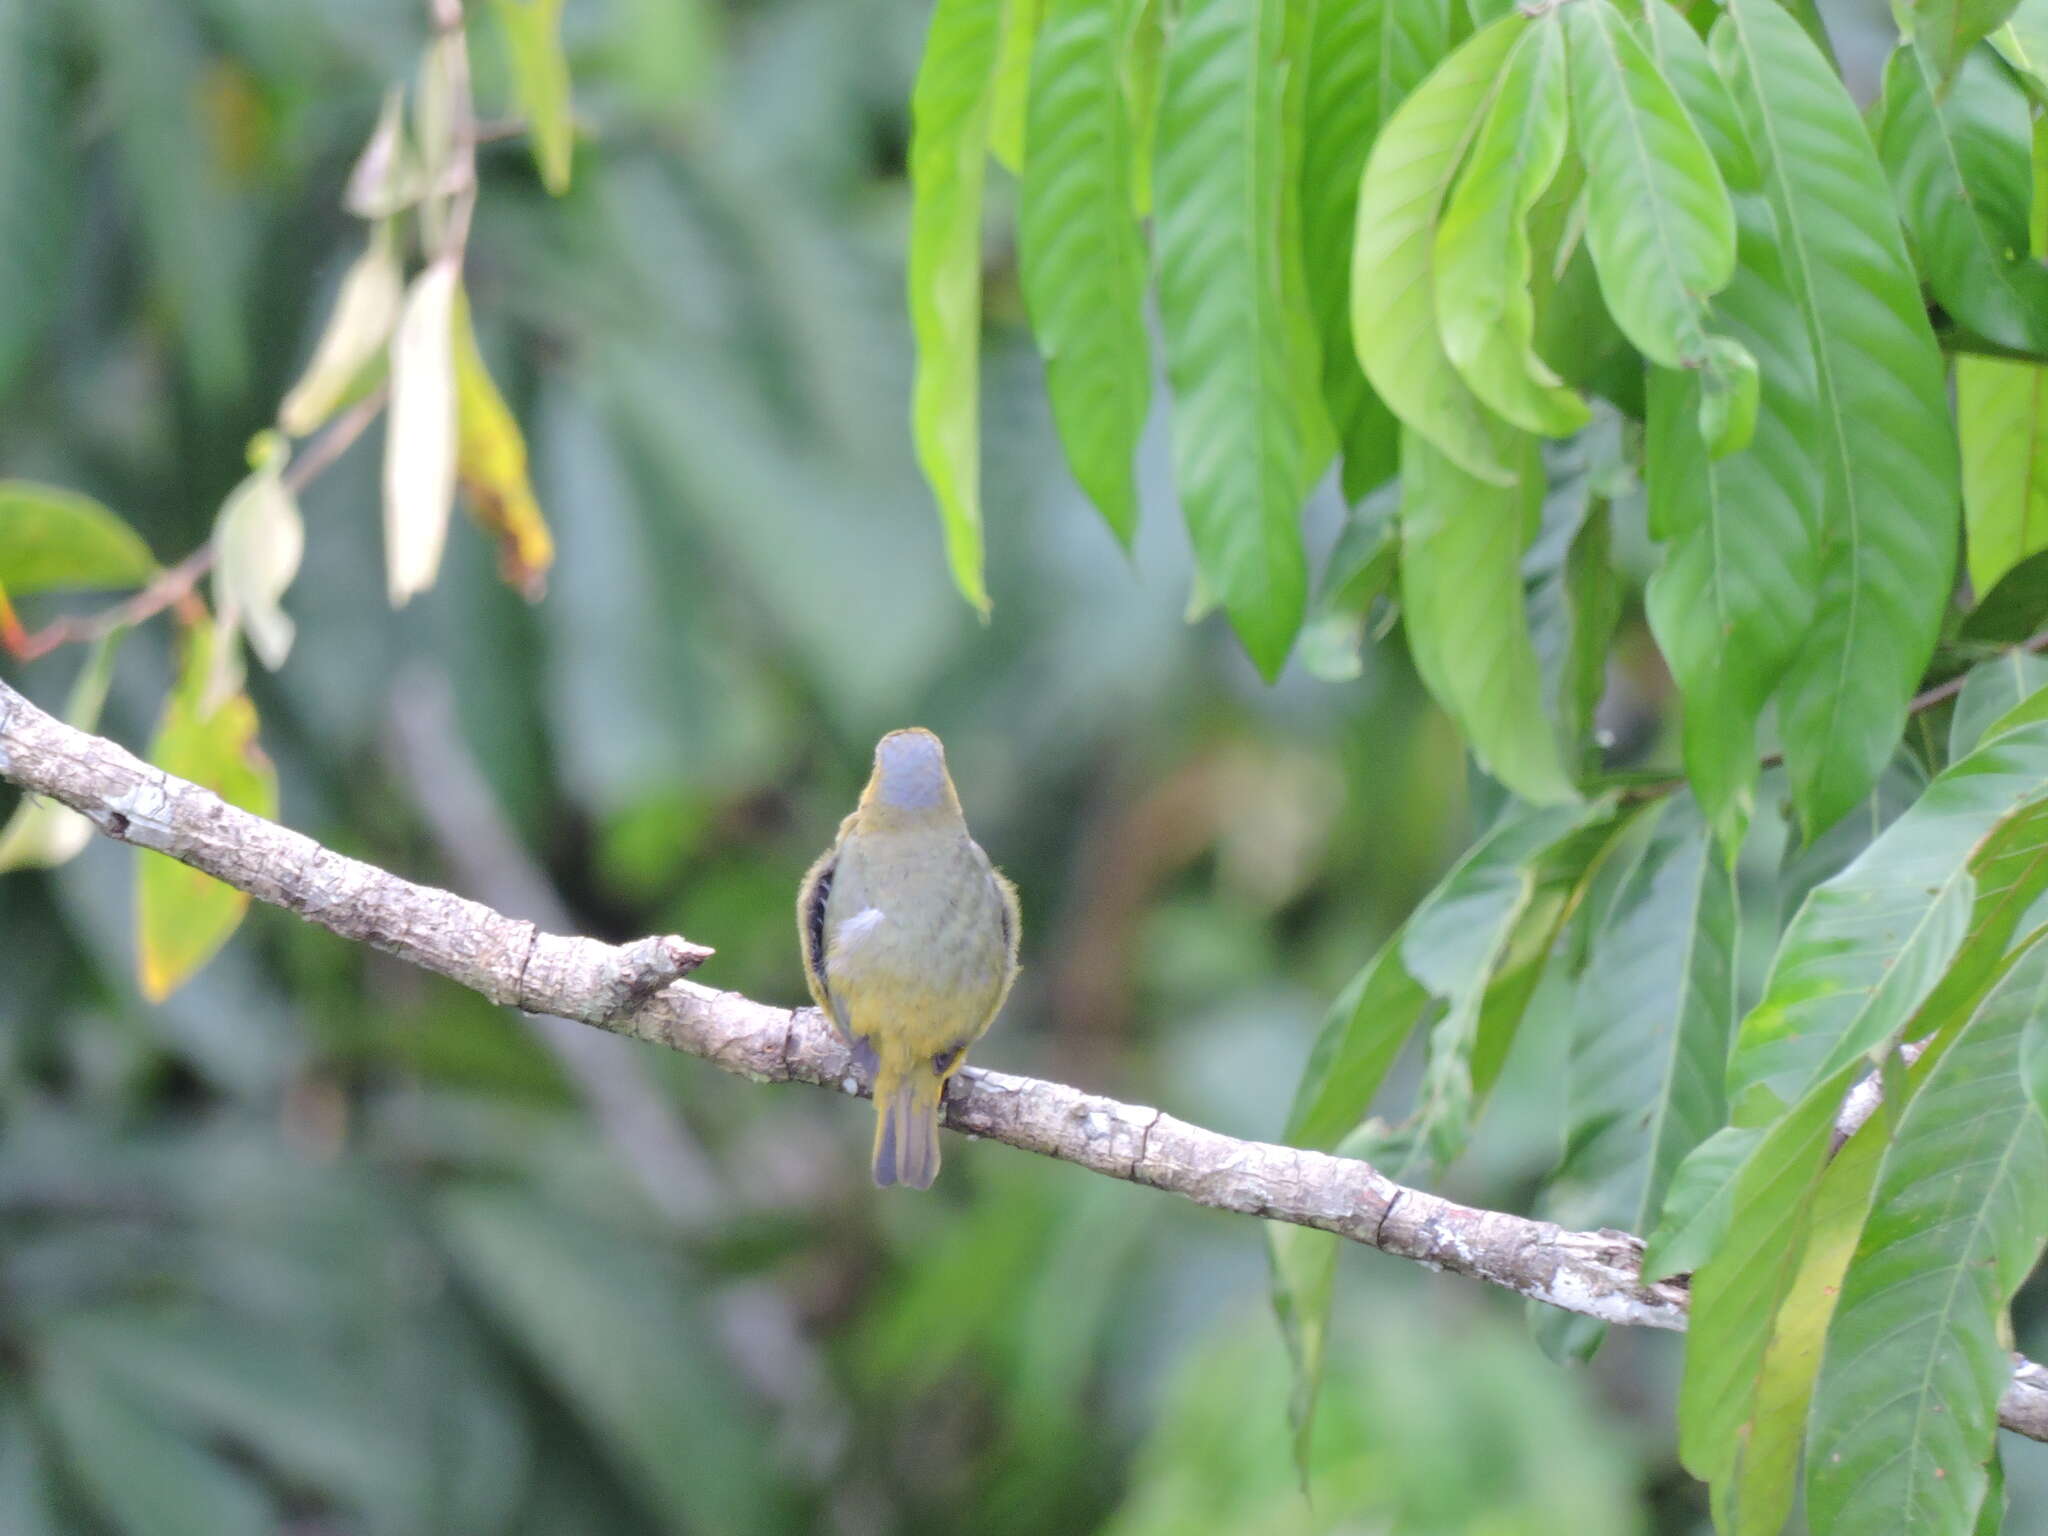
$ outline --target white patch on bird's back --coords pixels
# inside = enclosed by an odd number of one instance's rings
[[[880,908],[869,906],[841,922],[836,928],[834,939],[835,947],[842,953],[855,947],[869,936],[885,919],[885,914]]]

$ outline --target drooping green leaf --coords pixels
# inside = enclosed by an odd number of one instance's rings
[[[105,1379],[104,1374],[53,1344],[38,1374],[38,1385],[65,1459],[90,1499],[123,1536],[267,1536],[276,1530],[276,1513],[256,1483]]]
[[[1570,51],[1574,143],[1587,168],[1587,241],[1609,309],[1628,339],[1654,363],[1700,373],[1702,430],[1716,456],[1742,448],[1755,393],[1754,367],[1738,342],[1710,335],[1705,301],[1729,283],[1736,266],[1736,225],[1728,193],[1705,141],[1646,49],[1608,0],[1594,0],[1562,9]]]
[[[1143,311],[1147,279],[1145,252],[1133,211],[1131,139],[1121,73],[1135,0],[1049,0],[1030,99],[1031,153],[1024,176],[1019,230],[1021,273],[1036,340],[1046,363],[1048,391],[1063,445],[1076,479],[1126,547],[1137,525],[1137,501],[1133,462],[1150,398],[1149,346]]]
[[[1292,1378],[1289,1405],[1294,1462],[1304,1488],[1308,1487],[1316,1406],[1322,1379],[1337,1260],[1342,1240],[1336,1234],[1286,1223],[1264,1223],[1269,1266],[1271,1299],[1289,1357]]]
[[[1294,0],[1194,0],[1184,6],[1168,40],[1154,188],[1160,313],[1174,398],[1173,443],[1178,484],[1201,575],[1230,617],[1251,658],[1269,678],[1278,674],[1303,618],[1307,577],[1298,519],[1328,428],[1317,402],[1303,397],[1305,331],[1289,302],[1292,285],[1283,248],[1286,155],[1285,55]]]
[[[1167,0],[1137,0],[1121,69],[1132,145],[1133,211],[1142,219],[1152,212],[1152,178],[1165,39],[1165,13]]]
[[[0,482],[0,589],[16,597],[48,590],[83,589],[136,585],[148,580],[157,568],[146,544],[124,520],[92,498],[57,487],[17,480]]]
[[[2011,11],[2004,24],[1991,33],[1989,39],[1996,50],[2017,72],[2024,86],[2037,101],[2048,101],[2048,4],[2041,0],[2022,0]]]
[[[2048,269],[2028,255],[2031,186],[2029,105],[2023,89],[1997,61],[1981,51],[1970,55],[1945,97],[1928,54],[1907,44],[1893,52],[1886,68],[1877,144],[1902,217],[1924,267],[1929,288],[1950,315],[1983,338],[2006,347],[2038,352],[2048,347]]]
[[[1607,688],[1609,655],[1625,601],[1622,581],[1613,561],[1613,519],[1607,499],[1594,495],[1558,569],[1530,587],[1528,599],[1532,628],[1543,678],[1543,698],[1571,772],[1591,772],[1599,766],[1601,751],[1596,739],[1595,716]]]
[[[236,693],[209,710],[206,698],[213,675],[213,632],[203,623],[189,630],[178,682],[167,699],[146,757],[155,767],[209,789],[230,804],[267,818],[277,815],[277,780],[274,768],[257,743],[257,714],[246,693]],[[159,1003],[215,955],[237,927],[250,901],[245,893],[159,853],[140,849],[136,855],[136,929],[141,990],[150,1001]]]
[[[1403,957],[1404,931],[1397,931],[1356,975],[1330,1007],[1299,1082],[1282,1139],[1286,1144],[1319,1149],[1330,1147],[1360,1123],[1382,1081],[1428,1005],[1429,993],[1409,972]],[[1482,842],[1457,867],[1465,870],[1487,845]]]
[[[1912,0],[1902,8],[1910,20],[1912,41],[1928,60],[1930,82],[1939,92],[1949,89],[1976,44],[2004,25],[2016,8],[2016,0]]]
[[[85,817],[58,802],[25,795],[0,831],[0,872],[23,868],[49,868],[65,864],[88,844],[95,829]],[[66,723],[84,732],[95,730],[112,678],[113,661],[124,631],[116,631],[95,642],[74,681],[63,713]]]
[[[1670,84],[1708,148],[1714,162],[1731,193],[1760,191],[1763,177],[1727,85],[1713,67],[1705,41],[1676,6],[1665,0],[1644,0],[1642,26],[1657,69]],[[1742,232],[1738,205],[1738,244]]]
[[[1762,170],[1794,297],[1804,317],[1817,364],[1819,428],[1813,447],[1826,473],[1822,582],[1817,616],[1781,690],[1781,718],[1796,807],[1810,837],[1850,810],[1875,781],[1900,735],[1906,708],[1933,647],[1953,574],[1958,473],[1941,361],[1878,164],[1857,110],[1822,53],[1774,0],[1732,0],[1710,39],[1711,57],[1732,88]]]
[[[981,323],[981,207],[1003,0],[938,0],[912,98],[910,165],[912,200],[908,277],[909,306],[918,349],[912,420],[918,457],[938,504],[953,578],[962,595],[984,616],[990,607],[984,580],[980,477],[979,368]]]
[[[1401,1167],[1425,1155],[1442,1166],[1462,1151],[1477,1110],[1494,1083],[1566,920],[1576,908],[1585,880],[1633,813],[1610,798],[1586,806],[1511,810],[1469,859],[1415,910],[1401,947],[1408,971],[1447,1007],[1430,1032],[1426,1063]]]
[[[594,1444],[644,1496],[666,1524],[720,1535],[781,1529],[781,1502],[763,1450],[766,1438],[743,1405],[689,1299],[693,1289],[649,1254],[617,1235],[514,1191],[474,1187],[447,1191],[437,1204],[440,1224],[467,1281],[589,1428]]]
[[[1504,64],[1502,81],[1436,232],[1434,296],[1443,348],[1465,382],[1485,405],[1526,431],[1561,437],[1577,432],[1590,420],[1589,408],[1536,354],[1529,215],[1564,159],[1569,121],[1563,37],[1555,21],[1547,18],[1526,31]]]
[[[1669,369],[1651,371],[1645,453],[1650,530],[1669,545],[1646,590],[1650,626],[1683,697],[1683,745],[1689,782],[1725,850],[1739,846],[1751,812],[1757,778],[1756,724],[1799,647],[1815,609],[1820,576],[1818,524],[1824,478],[1810,451],[1816,430],[1814,367],[1768,207],[1747,193],[1736,200],[1740,238],[1736,275],[1711,306],[1711,323],[1743,343],[1763,366],[1759,410],[1749,446],[1724,458],[1711,457],[1695,424],[1701,387],[1691,375]]]
[[[1406,426],[1475,482],[1512,488],[1519,479],[1517,435],[1487,409],[1457,372],[1438,331],[1433,268],[1438,225],[1463,158],[1484,121],[1508,55],[1531,23],[1517,12],[1478,32],[1447,58],[1384,123],[1367,161],[1359,197],[1350,287],[1352,337],[1366,375],[1382,400]],[[1404,472],[1411,455],[1403,446]]]
[[[0,396],[4,396],[57,310],[55,295],[64,275],[74,206],[72,147],[64,110],[61,10],[45,0],[0,0],[0,205],[8,214],[0,223]]]
[[[1997,1404],[2012,1374],[2011,1356],[1999,1336],[2011,1298],[2048,1241],[2048,1127],[2034,1107],[2021,1067],[2021,1041],[2048,1011],[2048,950],[2036,945],[2013,967],[1958,1034],[1903,1111],[1833,1322],[1812,1420],[1808,1516],[1822,1536],[1858,1536],[1898,1530],[1965,1536],[1975,1528],[1997,1434]]]
[[[2048,366],[1968,355],[1957,360],[1956,384],[1969,576],[1981,598],[1992,593],[2000,580],[2024,559],[2048,547]],[[2031,632],[2031,624],[2014,639]]]
[[[1414,662],[1434,697],[1456,721],[1483,768],[1516,793],[1537,804],[1556,804],[1575,794],[1542,702],[1542,680],[1525,616],[1520,556],[1544,490],[1535,440],[1524,436],[1513,456],[1518,482],[1504,488],[1475,479],[1413,430],[1404,434],[1401,584],[1404,624]]]
[[[2019,651],[2012,651],[1979,664],[1970,671],[1957,698],[1950,724],[1949,753],[1951,760],[1959,760],[1974,751],[1992,725],[2044,687],[2048,687],[2048,658]]]
[[[1023,175],[1027,165],[1028,113],[1037,70],[1050,64],[1036,53],[1041,29],[1050,7],[1050,0],[1004,0],[1002,33],[996,61],[988,140],[990,154],[1013,175]]]
[[[280,405],[277,424],[286,433],[302,437],[316,430],[345,405],[367,393],[387,367],[387,344],[399,317],[405,288],[394,223],[386,219],[377,225],[366,248],[343,276],[331,311],[304,372]]]
[[[570,71],[561,36],[562,0],[494,0],[493,6],[510,54],[516,103],[525,120],[534,160],[544,186],[552,195],[561,196],[570,186],[574,136]]]
[[[1755,1127],[1724,1126],[1696,1147],[1674,1172],[1657,1222],[1646,1241],[1642,1272],[1647,1278],[1662,1279],[1697,1271],[1712,1255],[1729,1225],[1737,1177],[1764,1135]]]
[[[1398,431],[1392,416],[1366,381],[1352,337],[1350,295],[1352,248],[1361,175],[1369,149],[1381,124],[1451,47],[1451,15],[1448,0],[1359,0],[1355,3],[1316,5],[1308,61],[1306,120],[1301,188],[1304,250],[1309,292],[1321,349],[1324,400],[1342,451],[1344,494],[1355,502],[1393,475],[1398,461]]]
[[[1724,1068],[1736,1021],[1737,894],[1732,871],[1689,796],[1660,809],[1642,856],[1628,866],[1590,938],[1575,999],[1565,1154],[1549,1188],[1548,1214],[1571,1226],[1647,1230],[1681,1161],[1725,1122]]]
[[[233,648],[242,634],[263,664],[273,671],[282,666],[290,650],[296,628],[280,603],[299,569],[304,546],[303,525],[296,499],[282,477],[288,455],[280,433],[261,434],[252,472],[229,494],[216,518],[213,536],[216,560],[212,586],[221,634],[216,640],[221,654]],[[223,687],[221,672],[210,692],[217,697],[236,684]]]
[[[1329,556],[1301,638],[1300,655],[1304,669],[1324,681],[1343,682],[1360,676],[1363,669],[1361,650],[1375,605],[1391,591],[1397,578],[1400,537],[1397,517],[1398,485],[1387,485],[1368,495],[1353,511]]]

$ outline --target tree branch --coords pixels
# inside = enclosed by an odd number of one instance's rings
[[[65,726],[0,682],[0,778],[79,810],[111,838],[170,855],[270,904],[461,983],[499,1003],[570,1019],[688,1053],[758,1082],[806,1082],[864,1095],[868,1090],[843,1039],[812,1009],[787,1010],[678,979],[634,1003],[652,953],[687,970],[710,953],[673,935],[623,947],[543,931],[451,893],[424,887],[333,852],[299,833],[227,805],[209,792],[143,763],[115,743]],[[949,1127],[1185,1197],[1207,1207],[1304,1225],[1612,1324],[1682,1330],[1688,1294],[1683,1283],[1643,1281],[1640,1238],[1614,1231],[1574,1231],[1509,1213],[1477,1209],[1397,1184],[1363,1161],[1235,1138],[1068,1086],[969,1066],[955,1078],[945,1104]],[[2020,1358],[1999,1414],[2005,1428],[2048,1442],[2048,1370]]]

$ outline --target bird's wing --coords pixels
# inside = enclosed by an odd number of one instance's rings
[[[827,974],[826,908],[836,874],[840,847],[836,842],[810,867],[800,888],[797,906],[797,914],[802,956],[808,986],[817,1005],[844,1030],[846,1026],[830,990]]]

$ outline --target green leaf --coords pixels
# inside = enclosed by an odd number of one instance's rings
[[[1820,576],[1817,522],[1824,480],[1809,450],[1816,432],[1814,367],[1769,211],[1753,194],[1737,198],[1739,237],[1736,277],[1711,304],[1712,324],[1740,340],[1762,364],[1763,382],[1756,425],[1746,449],[1713,458],[1695,425],[1702,387],[1690,374],[1661,368],[1650,371],[1645,452],[1650,531],[1668,546],[1646,589],[1648,620],[1683,699],[1683,747],[1688,779],[1725,850],[1739,846],[1751,814],[1757,777],[1756,729],[1766,704],[1798,651],[1815,609]]]
[[[1480,31],[1449,56],[1384,123],[1366,164],[1358,204],[1350,290],[1352,336],[1365,373],[1382,400],[1408,428],[1476,482],[1512,488],[1521,477],[1516,436],[1473,393],[1452,362],[1439,333],[1433,269],[1438,225],[1460,165],[1485,119],[1511,51],[1531,23],[1514,13]]]
[[[146,544],[124,520],[93,499],[67,490],[20,480],[0,481],[0,589],[16,597],[42,591],[133,586],[149,580],[157,568]]]
[[[1350,982],[1329,1009],[1297,1088],[1282,1140],[1289,1145],[1319,1149],[1331,1147],[1360,1124],[1385,1077],[1430,1002],[1430,994],[1410,973],[1402,956],[1405,930],[1397,931]],[[1482,856],[1487,843],[1472,849],[1446,879],[1446,884]]]
[[[501,26],[511,59],[515,101],[525,120],[536,166],[547,192],[559,197],[570,185],[574,137],[571,76],[561,37],[562,0],[494,0],[493,10]]]
[[[1012,174],[1023,175],[1027,165],[1028,102],[1034,91],[1037,69],[1051,65],[1036,52],[1040,29],[1054,0],[1004,0],[1002,32],[996,63],[988,133],[989,153]]]
[[[0,0],[0,205],[8,214],[0,223],[0,398],[5,396],[57,311],[57,297],[65,277],[78,171],[72,159],[72,137],[66,115],[60,8],[43,0]]]
[[[2019,75],[2023,84],[2037,101],[2048,100],[2048,0],[2023,0],[2010,13],[2005,24],[1989,35],[1991,44]]]
[[[2044,687],[2048,687],[2048,658],[2013,650],[1972,668],[1956,701],[1950,725],[1949,752],[1951,760],[1959,760],[1975,750],[1992,725]]]
[[[2011,1356],[1999,1337],[2010,1301],[2048,1241],[2048,1127],[2034,1107],[2021,1067],[2021,1043],[2048,1011],[2048,950],[2037,945],[2011,969],[1946,1050],[1907,1105],[1887,1154],[1875,1200],[1836,1310],[1813,1414],[1807,1506],[1815,1531],[1845,1536],[1901,1530],[1965,1536],[1976,1527],[1997,1437],[1997,1404],[2012,1375]]]
[[[1876,781],[1901,733],[1907,703],[1931,654],[1951,585],[1955,548],[1956,455],[1947,415],[1944,372],[1882,176],[1856,108],[1820,50],[1775,0],[1732,0],[1710,38],[1713,60],[1729,82],[1760,160],[1793,295],[1805,317],[1817,369],[1820,428],[1812,445],[1826,472],[1822,584],[1816,619],[1781,689],[1781,720],[1796,807],[1809,838],[1851,809]]]
[[[123,1536],[267,1536],[276,1530],[276,1513],[254,1482],[121,1392],[93,1367],[54,1345],[44,1360],[38,1383],[67,1461],[89,1498]]]
[[[1585,806],[1511,810],[1474,851],[1413,913],[1402,942],[1403,958],[1412,977],[1448,1006],[1430,1033],[1428,1052],[1410,1139],[1442,1166],[1461,1152],[1479,1105],[1489,1092],[1562,929],[1577,902],[1582,884],[1633,814],[1610,799]]]
[[[1151,214],[1153,165],[1158,121],[1158,109],[1165,41],[1165,11],[1168,0],[1137,0],[1122,65],[1122,78],[1132,145],[1133,213],[1142,218]]]
[[[1321,347],[1323,397],[1343,454],[1343,484],[1346,497],[1355,502],[1391,477],[1397,468],[1399,436],[1393,417],[1366,380],[1352,336],[1350,299],[1351,257],[1361,176],[1371,144],[1382,123],[1452,47],[1449,0],[1358,0],[1354,3],[1316,5],[1308,63],[1306,121],[1301,186],[1304,249],[1309,293]]]
[[[1643,7],[1643,27],[1657,68],[1672,87],[1701,136],[1731,193],[1759,191],[1762,184],[1762,173],[1726,84],[1714,68],[1704,41],[1679,9],[1667,0],[1647,0]],[[1738,205],[1738,242],[1741,233]]]
[[[1975,45],[2001,27],[2016,10],[2015,0],[1908,0],[1903,8],[1910,21],[1912,40],[1929,62],[1930,83],[1939,92],[1948,90]]]
[[[302,437],[316,430],[344,406],[364,396],[387,369],[387,343],[397,323],[404,295],[403,270],[397,247],[395,223],[380,220],[365,249],[342,278],[329,317],[304,372],[280,405],[277,423],[284,432]]]
[[[1169,35],[1154,187],[1160,312],[1174,397],[1173,442],[1178,484],[1201,574],[1264,675],[1277,676],[1303,618],[1307,577],[1298,519],[1327,427],[1316,402],[1303,400],[1306,334],[1289,302],[1293,289],[1284,249],[1287,49],[1295,0],[1189,0]]]
[[[1269,1265],[1271,1298],[1291,1365],[1290,1417],[1294,1463],[1305,1490],[1309,1487],[1315,1410],[1322,1379],[1337,1260],[1342,1240],[1336,1234],[1280,1222],[1264,1222]]]
[[[1753,1127],[1723,1126],[1692,1151],[1673,1174],[1657,1224],[1647,1240],[1641,1273],[1656,1280],[1694,1272],[1706,1263],[1729,1227],[1737,1176],[1762,1140],[1762,1132]]]
[[[1524,430],[1556,437],[1568,436],[1586,426],[1591,414],[1584,401],[1564,385],[1535,352],[1529,215],[1563,162],[1569,125],[1563,39],[1556,24],[1547,18],[1526,31],[1506,60],[1502,80],[1436,233],[1434,296],[1443,347],[1459,374],[1486,406]]]
[[[1903,45],[1893,52],[1885,71],[1877,147],[1933,295],[1955,320],[1997,345],[2038,352],[2048,347],[2048,270],[2027,254],[2031,188],[2029,105],[2021,87],[1993,58],[1982,52],[1971,55],[1945,98],[1930,58],[1919,48]]]
[[[908,279],[909,306],[918,349],[912,420],[919,461],[938,502],[952,575],[960,592],[984,617],[991,607],[984,583],[980,472],[979,377],[981,314],[981,208],[1003,0],[937,0],[913,94],[910,163],[912,200]]]
[[[93,825],[84,816],[55,801],[25,795],[0,831],[0,872],[23,868],[50,868],[64,864],[81,851],[93,836]],[[110,685],[114,658],[124,631],[116,631],[98,640],[87,655],[75,679],[64,710],[65,723],[88,733],[95,729]]]
[[[1542,679],[1525,617],[1520,553],[1543,494],[1542,472],[1534,440],[1523,436],[1513,458],[1518,480],[1506,489],[1475,479],[1412,430],[1404,436],[1401,578],[1404,623],[1413,660],[1430,692],[1457,723],[1482,767],[1515,793],[1536,804],[1570,801],[1576,796],[1543,705]]]
[[[167,699],[146,758],[166,772],[209,789],[231,804],[265,818],[277,815],[276,771],[257,744],[257,712],[245,693],[236,693],[209,710],[205,699],[213,676],[214,634],[203,623],[187,631],[179,681]],[[136,923],[140,985],[148,1000],[159,1003],[213,957],[236,929],[250,901],[245,893],[155,851],[137,850]]]
[[[2048,549],[2020,559],[1963,619],[1955,637],[1966,645],[2014,646],[2032,640],[2048,621]]]
[[[1688,1471],[1713,1485],[1716,1527],[1727,1536],[1776,1529],[1768,1517],[1783,1489],[1751,1485],[1744,1500],[1742,1456],[1754,1434],[1774,1443],[1784,1420],[1783,1384],[1765,1375],[1773,1360],[1774,1326],[1805,1258],[1837,1106],[1858,1070],[1846,1067],[1769,1130],[1735,1177],[1725,1235],[1693,1277],[1685,1366],[1679,1402],[1680,1456]],[[1784,1341],[1792,1348],[1819,1342],[1810,1329]]]
[[[216,560],[212,586],[221,633],[216,644],[226,653],[243,634],[262,663],[273,671],[284,665],[296,628],[280,604],[299,568],[304,545],[303,525],[295,497],[282,477],[288,455],[280,435],[268,432],[255,469],[226,498],[216,518],[213,536]],[[229,691],[216,683],[215,693]]]
[[[1588,212],[1585,235],[1608,307],[1624,334],[1648,359],[1664,367],[1697,370],[1702,374],[1702,428],[1716,456],[1743,447],[1745,372],[1740,344],[1727,339],[1710,346],[1705,301],[1731,281],[1736,263],[1736,224],[1726,188],[1700,132],[1644,47],[1608,0],[1589,0],[1562,10],[1569,45],[1574,141],[1586,167]]]
[[[1550,1185],[1545,1214],[1567,1225],[1643,1231],[1657,1214],[1680,1163],[1725,1122],[1724,1075],[1736,1019],[1737,892],[1731,869],[1690,798],[1681,796],[1659,810],[1643,855],[1627,867],[1589,942],[1572,1012],[1576,1022],[1569,1075],[1566,1153]]]
[[[1370,494],[1353,510],[1327,560],[1320,587],[1300,640],[1302,666],[1312,675],[1329,682],[1349,681],[1363,674],[1362,648],[1373,607],[1390,592],[1397,578],[1399,550],[1398,485],[1389,484]]]
[[[1992,593],[2000,579],[2029,556],[2048,548],[2048,366],[1967,355],[1956,363],[1957,421],[1962,453],[1962,479],[1970,581],[1981,597]],[[2031,632],[2031,624],[2014,639]]]
[[[1613,535],[1610,495],[1634,487],[1634,475],[1624,464],[1621,425],[1613,413],[1603,411],[1598,426],[1564,442],[1543,445],[1547,485],[1538,533],[1522,564],[1532,641],[1541,669],[1543,702],[1572,772],[1594,771],[1602,757],[1595,736],[1595,712],[1606,691],[1609,655],[1624,601],[1622,583],[1612,561]]]
[[[768,1439],[723,1373],[714,1345],[687,1302],[695,1290],[651,1255],[612,1233],[512,1190],[478,1187],[451,1189],[438,1200],[439,1221],[466,1281],[588,1427],[594,1445],[644,1497],[663,1525],[720,1535],[783,1529],[777,1484],[763,1452]]]
[[[1954,967],[1965,966],[1964,944],[1984,948],[1986,903],[1995,903],[2007,933],[2017,917],[2007,864],[2016,857],[2024,864],[2024,891],[2048,885],[2048,843],[2032,807],[2048,793],[2048,723],[2038,723],[1996,737],[1937,777],[1914,805],[1845,870],[1811,893],[1787,929],[1773,963],[1763,1000],[1744,1022],[1728,1070],[1737,1123],[1759,1123],[1759,1112],[1801,1101],[1814,1084],[1893,1039]]]
[[[1150,383],[1149,343],[1143,312],[1147,279],[1145,249],[1134,217],[1133,150],[1121,79],[1126,43],[1133,22],[1134,0],[1049,0],[1030,97],[1031,154],[1024,175],[1019,231],[1021,274],[1037,343],[1044,358],[1053,413],[1072,472],[1122,543],[1129,547],[1138,516],[1133,460],[1147,413]]]

